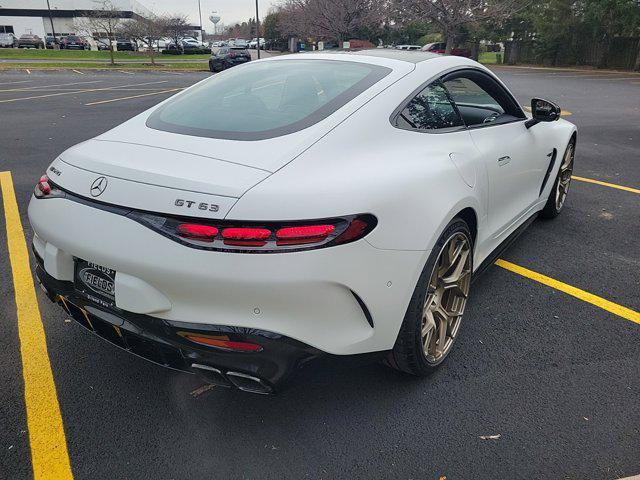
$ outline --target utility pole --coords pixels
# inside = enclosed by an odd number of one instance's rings
[[[50,4],[49,0],[47,0],[47,5],[48,13],[50,21],[52,33],[54,40],[54,48],[58,43],[55,32],[53,21]],[[45,39],[45,48],[46,46],[46,38]],[[45,35],[46,37],[46,32],[45,31]]]
[[[257,56],[259,60],[261,58],[260,45],[260,30],[259,15],[259,11],[258,0],[255,1],[256,9],[256,24],[257,52]]]

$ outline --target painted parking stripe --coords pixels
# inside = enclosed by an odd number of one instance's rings
[[[124,97],[87,103],[86,102],[85,106],[93,106],[103,104],[132,99],[150,96],[154,95],[163,94],[174,92],[181,90],[181,88],[174,88],[171,89],[155,92]]]
[[[24,83],[30,83],[34,81],[35,80],[20,80],[22,81],[4,82],[0,82],[0,85],[10,85]]]
[[[27,247],[21,222],[10,172],[0,172],[0,186],[4,207],[8,248],[15,294],[24,385],[24,392],[33,474],[35,480],[54,479],[66,480],[73,478],[67,448],[66,439],[53,376],[49,360],[45,334],[40,314],[30,267]]]
[[[640,313],[626,307],[617,304],[580,289],[559,281],[547,276],[512,263],[502,259],[498,259],[495,264],[507,270],[545,285],[603,309],[620,317],[640,325]]]
[[[572,176],[572,179],[577,181],[595,184],[612,188],[630,192],[633,193],[640,194],[640,189],[615,184],[578,176]]]
[[[91,89],[84,89],[68,92],[63,92],[27,97],[22,97],[11,99],[0,100],[0,103],[7,103],[28,100],[52,97],[64,95],[79,94],[92,92],[113,90],[117,88],[140,86],[153,84],[166,83],[167,79],[162,81],[148,82],[135,84],[123,85],[115,87],[107,87]]]
[[[93,81],[74,82],[68,83],[58,84],[42,85],[23,87],[12,89],[6,89],[0,90],[0,92],[23,91],[28,91],[30,90],[37,91],[36,89],[48,88],[55,87],[59,87],[77,85],[85,85],[98,83],[102,83],[104,80],[95,80]]]
[[[78,70],[73,69],[72,71],[78,74],[83,75],[84,75],[84,73]]]

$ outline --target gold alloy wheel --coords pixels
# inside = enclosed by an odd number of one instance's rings
[[[423,350],[428,364],[437,364],[447,355],[457,335],[468,296],[470,287],[472,264],[472,252],[469,238],[461,232],[457,232],[444,244],[432,272],[424,302],[422,317],[421,333]]]
[[[572,141],[567,148],[563,158],[563,161],[560,167],[558,184],[556,190],[556,209],[559,213],[563,206],[567,195],[571,180],[574,158],[574,145]]]

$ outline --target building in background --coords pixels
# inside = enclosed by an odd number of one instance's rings
[[[49,0],[51,10],[51,20],[50,18],[46,0],[0,0],[0,33],[13,33],[17,36],[27,33],[35,34],[43,38],[46,35],[52,35],[51,21],[57,37],[77,33],[74,26],[76,21],[86,16],[88,11],[97,10],[100,3],[92,0]],[[136,0],[111,0],[112,5],[119,9],[123,18],[148,17],[151,13],[146,7]]]

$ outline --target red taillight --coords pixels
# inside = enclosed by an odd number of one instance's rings
[[[192,334],[184,334],[184,337],[193,342],[203,345],[243,352],[257,352],[262,350],[262,346],[254,343],[234,341],[228,340],[228,337],[220,337],[216,338]]]
[[[302,251],[339,245],[359,240],[373,230],[377,224],[377,218],[370,214],[362,214],[316,220],[286,221],[267,221],[259,223],[253,219],[247,221],[203,219],[201,225],[197,219],[181,219],[163,217],[158,215],[134,211],[130,213],[129,217],[183,244],[204,250],[229,251],[236,253],[272,253]],[[56,186],[52,185],[52,195],[56,192]]]
[[[197,240],[209,242],[213,242],[218,233],[218,228],[212,226],[196,224],[179,224],[176,229],[178,234],[182,237]]]
[[[44,195],[48,195],[51,191],[51,188],[48,182],[49,182],[49,178],[45,175],[43,175],[40,179],[38,183],[38,188]]]
[[[325,224],[327,225],[315,225],[288,227],[282,228],[276,231],[277,243],[279,245],[293,245],[319,242],[327,238],[327,236],[335,231],[335,225]]]
[[[226,245],[247,246],[264,246],[271,235],[271,230],[263,228],[241,227],[243,228],[227,228],[222,231],[223,240]]]
[[[347,228],[336,240],[337,243],[347,243],[363,236],[366,234],[367,230],[370,226],[367,222],[356,218],[351,222]]]

